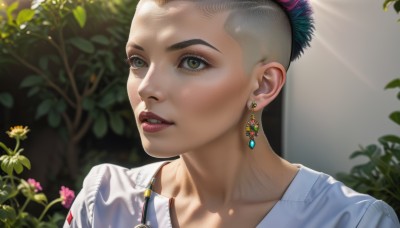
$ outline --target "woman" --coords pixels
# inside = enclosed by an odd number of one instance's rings
[[[151,156],[165,158],[180,156],[176,160],[157,163],[134,169],[129,169],[107,164],[94,167],[85,179],[84,186],[74,203],[63,227],[273,227],[399,227],[397,217],[388,205],[367,195],[356,193],[328,175],[314,171],[306,167],[289,163],[276,155],[270,146],[261,126],[261,112],[279,93],[285,82],[287,69],[290,62],[298,57],[309,43],[313,28],[309,5],[305,0],[226,0],[180,1],[140,0],[134,17],[127,46],[127,54],[130,70],[127,89],[144,149]]]

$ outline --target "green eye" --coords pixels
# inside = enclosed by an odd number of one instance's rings
[[[189,58],[187,61],[188,66],[193,69],[197,69],[201,64],[202,63],[198,60],[193,58]]]
[[[147,66],[146,62],[142,59],[136,56],[133,56],[129,58],[129,65],[134,69],[139,69]]]
[[[193,71],[198,71],[203,69],[209,66],[209,65],[206,61],[199,57],[190,56],[182,59],[180,66],[181,67],[188,70]]]

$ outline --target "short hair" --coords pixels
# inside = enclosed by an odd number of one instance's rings
[[[292,44],[291,52],[290,61],[293,61],[301,56],[304,52],[305,48],[309,47],[312,39],[313,33],[315,29],[314,24],[314,20],[312,16],[312,9],[309,0],[191,0],[198,3],[202,3],[202,5],[209,5],[205,8],[209,13],[211,8],[213,12],[218,11],[229,9],[242,9],[259,5],[264,5],[270,2],[274,2],[278,4],[288,17],[291,26],[292,38]],[[175,0],[156,0],[160,4],[164,4]]]

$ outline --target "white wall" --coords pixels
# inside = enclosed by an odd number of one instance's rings
[[[353,165],[366,161],[362,159],[352,161],[348,159],[349,155],[361,145],[366,145],[377,142],[377,138],[388,133],[400,134],[400,129],[387,118],[389,114],[400,107],[394,90],[385,91],[384,86],[392,79],[400,76],[400,23],[395,22],[400,16],[396,15],[392,8],[387,12],[382,11],[383,0],[313,0],[312,3],[315,14],[316,32],[311,48],[307,49],[303,57],[293,63],[289,72],[285,93],[284,142],[284,154],[289,161],[303,164],[312,168],[334,175],[339,171],[349,171]]]

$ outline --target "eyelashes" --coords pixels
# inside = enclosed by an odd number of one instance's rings
[[[132,56],[127,58],[126,61],[126,62],[131,69],[136,70],[146,67],[148,67],[148,64],[140,57],[136,55],[134,55]]]
[[[209,68],[211,65],[206,59],[200,56],[192,54],[188,54],[181,57],[178,62],[177,67],[181,69],[193,72],[200,71]],[[137,70],[148,67],[149,66],[148,64],[141,56],[137,55],[132,55],[125,60],[132,70]]]
[[[179,67],[186,70],[193,71],[199,71],[207,68],[211,66],[210,65],[207,60],[206,61],[203,57],[192,55],[187,55],[182,57],[178,66]]]

